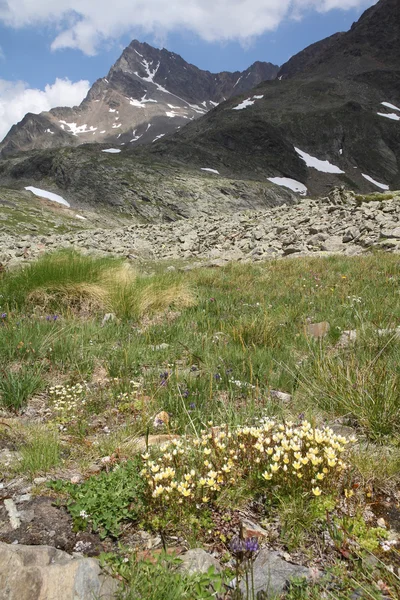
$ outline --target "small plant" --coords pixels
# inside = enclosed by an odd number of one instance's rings
[[[101,562],[106,566],[124,582],[117,596],[118,600],[136,600],[140,598],[144,600],[204,600],[212,600],[218,597],[224,586],[224,580],[223,576],[214,572],[214,567],[210,567],[207,573],[201,573],[189,575],[179,570],[182,562],[178,557],[163,552],[159,556],[146,560],[138,560],[135,555],[117,556],[112,554],[102,555]]]
[[[85,407],[86,401],[84,397],[85,390],[83,386],[79,383],[73,386],[69,385],[64,386],[60,385],[57,385],[49,389],[50,396],[52,400],[54,409],[57,416],[57,420],[61,423],[66,424],[76,419],[84,407]]]
[[[31,396],[42,388],[43,382],[40,370],[28,368],[17,372],[7,371],[3,370],[0,380],[0,405],[9,410],[17,412],[24,408],[28,400]]]
[[[217,499],[221,491],[236,485],[238,481],[246,481],[248,486],[260,494],[269,489],[279,488],[288,492],[300,489],[314,498],[338,484],[338,480],[346,465],[341,457],[349,441],[342,436],[335,435],[330,428],[317,429],[306,421],[296,425],[291,422],[279,423],[267,418],[261,426],[232,429],[226,426],[212,427],[202,432],[200,439],[175,439],[161,447],[161,455],[156,458],[148,453],[142,455],[144,465],[141,474],[147,482],[149,502],[164,508],[183,504],[195,507],[204,506]]]
[[[119,537],[121,523],[128,520],[133,521],[137,520],[144,509],[143,498],[143,482],[139,475],[139,464],[137,460],[116,465],[111,472],[103,472],[97,476],[93,476],[80,485],[62,481],[56,481],[49,484],[52,489],[68,494],[67,508],[74,520],[75,528],[84,530],[89,527],[100,534],[100,537],[104,538],[109,535]]]
[[[334,523],[330,523],[330,528],[332,533],[332,537],[336,542],[342,554],[347,551],[357,553],[363,550],[370,552],[376,551],[379,547],[381,541],[388,538],[388,533],[385,529],[378,527],[370,527],[365,521],[362,515],[358,514],[351,517],[345,516],[335,520]]]
[[[58,466],[61,462],[61,447],[59,438],[57,432],[48,428],[43,426],[32,427],[28,434],[27,442],[20,447],[21,460],[18,466],[18,471],[30,474],[32,477],[36,475],[49,473],[52,469]]]
[[[232,538],[230,545],[230,549],[235,559],[235,587],[233,595],[233,600],[256,600],[255,594],[254,577],[253,563],[259,548],[258,542],[256,538],[243,539],[242,532],[241,534]],[[246,591],[245,596],[243,595],[240,584],[242,574],[245,590]]]

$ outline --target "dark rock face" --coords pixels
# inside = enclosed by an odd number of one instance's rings
[[[269,63],[256,62],[244,72],[212,74],[187,63],[180,56],[165,49],[159,50],[135,40],[123,52],[106,77],[96,81],[79,107],[69,108],[56,108],[39,115],[28,114],[22,121],[13,127],[0,145],[0,156],[24,150],[76,146],[84,143],[101,142],[119,146],[132,146],[150,143],[171,132],[175,132],[190,121],[198,118],[224,100],[252,88],[262,81],[275,78],[279,68]]]
[[[307,48],[289,60],[280,70],[276,79],[262,83],[246,95],[224,103],[195,123],[191,123],[181,131],[150,148],[148,152],[159,156],[166,155],[197,164],[206,162],[227,175],[261,179],[276,177],[292,178],[307,186],[308,192],[314,195],[325,194],[332,186],[343,185],[359,191],[379,191],[388,187],[395,189],[400,185],[400,1],[396,0],[382,0],[366,11],[347,33],[338,33]],[[329,161],[330,165],[321,165],[310,159],[302,160],[295,147],[321,161]]]

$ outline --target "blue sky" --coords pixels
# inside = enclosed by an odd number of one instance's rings
[[[83,98],[89,85],[106,74],[125,46],[134,38],[178,53],[186,60],[201,68],[216,72],[223,70],[243,70],[257,60],[269,61],[280,65],[306,46],[335,32],[348,30],[366,8],[377,0],[167,0],[148,0],[144,3],[139,0],[68,0],[59,0],[55,9],[54,0],[0,0],[0,130],[0,140],[12,124],[23,117],[27,111],[37,112],[48,109],[55,104],[74,105]],[[135,13],[134,5],[149,7]],[[79,6],[86,6],[81,14]]]

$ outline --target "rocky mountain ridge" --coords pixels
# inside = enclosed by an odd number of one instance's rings
[[[365,192],[400,188],[400,76],[398,39],[400,35],[400,4],[395,0],[379,0],[376,5],[367,10],[348,32],[336,34],[307,48],[288,61],[280,70],[275,80],[261,83],[249,93],[223,103],[202,118],[148,149],[149,154],[194,164],[207,162],[222,175],[274,180],[281,185],[288,185],[315,195],[325,195],[332,186],[343,185]]]
[[[169,133],[176,131],[189,122],[203,115],[222,101],[250,89],[262,81],[276,77],[278,66],[258,61],[243,72],[225,72],[213,74],[202,70],[184,61],[182,57],[165,49],[159,50],[147,44],[134,40],[124,51],[105,77],[96,81],[79,107],[69,108],[56,108],[38,115],[28,113],[21,122],[13,126],[0,145],[0,156],[38,148],[54,148],[62,146],[74,146],[85,143],[100,142],[120,146],[132,146],[154,142]]]
[[[283,205],[262,210],[243,211],[233,214],[205,215],[172,223],[127,225],[110,229],[96,227],[62,235],[56,233],[43,237],[35,235],[14,236],[0,232],[0,245],[3,250],[0,256],[0,262],[4,265],[11,265],[37,257],[43,252],[64,248],[75,248],[83,252],[96,252],[123,257],[133,260],[195,260],[202,264],[218,265],[228,261],[255,261],[280,258],[289,256],[324,255],[331,253],[340,253],[346,255],[357,255],[375,248],[400,253],[400,191],[389,194],[376,194],[368,198],[356,196],[341,189],[335,189],[328,197],[317,199],[304,199],[293,205]]]

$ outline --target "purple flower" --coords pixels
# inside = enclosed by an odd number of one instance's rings
[[[241,559],[246,558],[250,558],[259,550],[259,546],[257,538],[251,538],[244,540],[238,536],[234,536],[230,543],[230,548],[231,552]]]
[[[197,405],[193,402],[191,403],[190,404],[190,410],[195,410],[196,406]]]
[[[221,375],[218,373],[217,372],[214,376],[214,377],[216,381],[220,381],[221,379]]]
[[[230,550],[235,554],[239,554],[245,551],[245,546],[244,541],[238,536],[236,536],[231,539],[230,546]]]
[[[183,391],[182,395],[184,398],[188,398],[189,394],[189,390],[187,389]]]
[[[245,543],[246,552],[250,553],[254,553],[258,551],[259,547],[258,541],[257,538],[250,538],[246,540]]]
[[[0,318],[4,319],[7,318],[7,313],[1,313]]]

